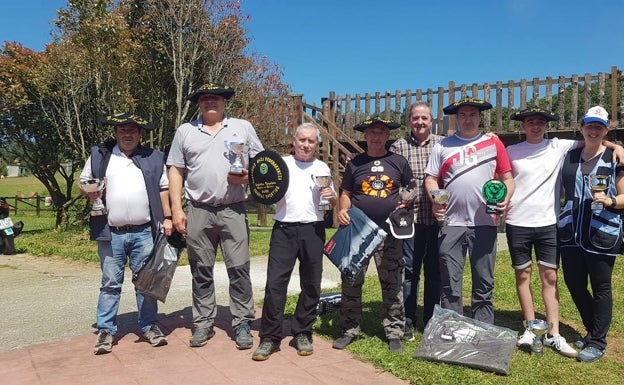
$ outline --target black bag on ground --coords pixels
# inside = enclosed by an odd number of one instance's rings
[[[170,288],[180,254],[182,249],[172,246],[168,241],[161,228],[156,237],[152,251],[150,255],[133,275],[132,280],[137,290],[158,300],[164,303]]]

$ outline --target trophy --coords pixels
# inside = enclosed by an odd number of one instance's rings
[[[331,175],[311,175],[312,179],[317,187],[321,188],[328,187],[332,184],[332,179]],[[320,197],[319,202],[319,211],[331,211],[331,206],[330,202],[322,197]]]
[[[408,184],[407,186],[403,186],[399,188],[399,195],[402,202],[406,205],[410,205],[414,199],[415,199],[418,194],[415,182],[413,178]]]
[[[492,179],[485,182],[482,189],[482,193],[486,201],[486,213],[491,214],[495,214],[499,213],[497,206],[497,204],[501,202],[505,199],[507,192],[507,187],[501,180]]]
[[[243,171],[244,165],[243,167],[242,157],[244,153],[245,149],[245,143],[241,142],[227,142],[226,140],[225,144],[226,148],[228,148],[230,152],[235,154],[234,162],[232,164],[230,168],[231,173],[241,174]]]
[[[449,199],[449,194],[448,190],[442,189],[431,190],[431,192],[433,200],[436,204],[443,205],[447,204]],[[438,224],[441,226],[445,226],[447,223],[446,217],[444,215],[442,218],[438,220]]]
[[[590,175],[585,177],[590,189],[592,192],[605,191],[609,186],[610,180],[610,176],[606,175]],[[591,209],[599,211],[604,208],[603,204],[599,202],[591,202]]]
[[[101,191],[105,189],[106,183],[106,178],[94,178],[92,179],[81,179],[79,185],[81,190],[87,194],[92,193],[96,193]],[[106,208],[101,198],[97,198],[93,199],[90,198],[90,202],[92,206],[90,214],[93,216],[98,216],[105,215],[107,212]]]
[[[536,319],[528,321],[523,321],[526,328],[535,334],[534,340],[531,345],[531,354],[542,354],[543,350],[542,336],[550,329],[550,325],[546,321],[539,319]]]

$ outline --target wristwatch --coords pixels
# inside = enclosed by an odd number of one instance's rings
[[[611,203],[610,207],[616,207],[617,203],[616,198],[614,197],[610,197],[611,201]]]

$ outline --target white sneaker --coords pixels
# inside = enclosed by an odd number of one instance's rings
[[[526,329],[523,334],[517,342],[517,346],[520,347],[528,347],[533,343],[534,339],[536,336],[533,332],[527,329]]]
[[[558,334],[556,334],[549,338],[548,335],[544,335],[543,340],[543,345],[551,347],[564,356],[573,358],[578,356],[578,352],[568,344],[565,338]]]

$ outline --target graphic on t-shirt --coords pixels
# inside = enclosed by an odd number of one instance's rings
[[[394,184],[394,182],[391,178],[386,175],[371,175],[368,179],[363,181],[361,186],[362,190],[366,195],[378,198],[386,198],[390,193]]]

